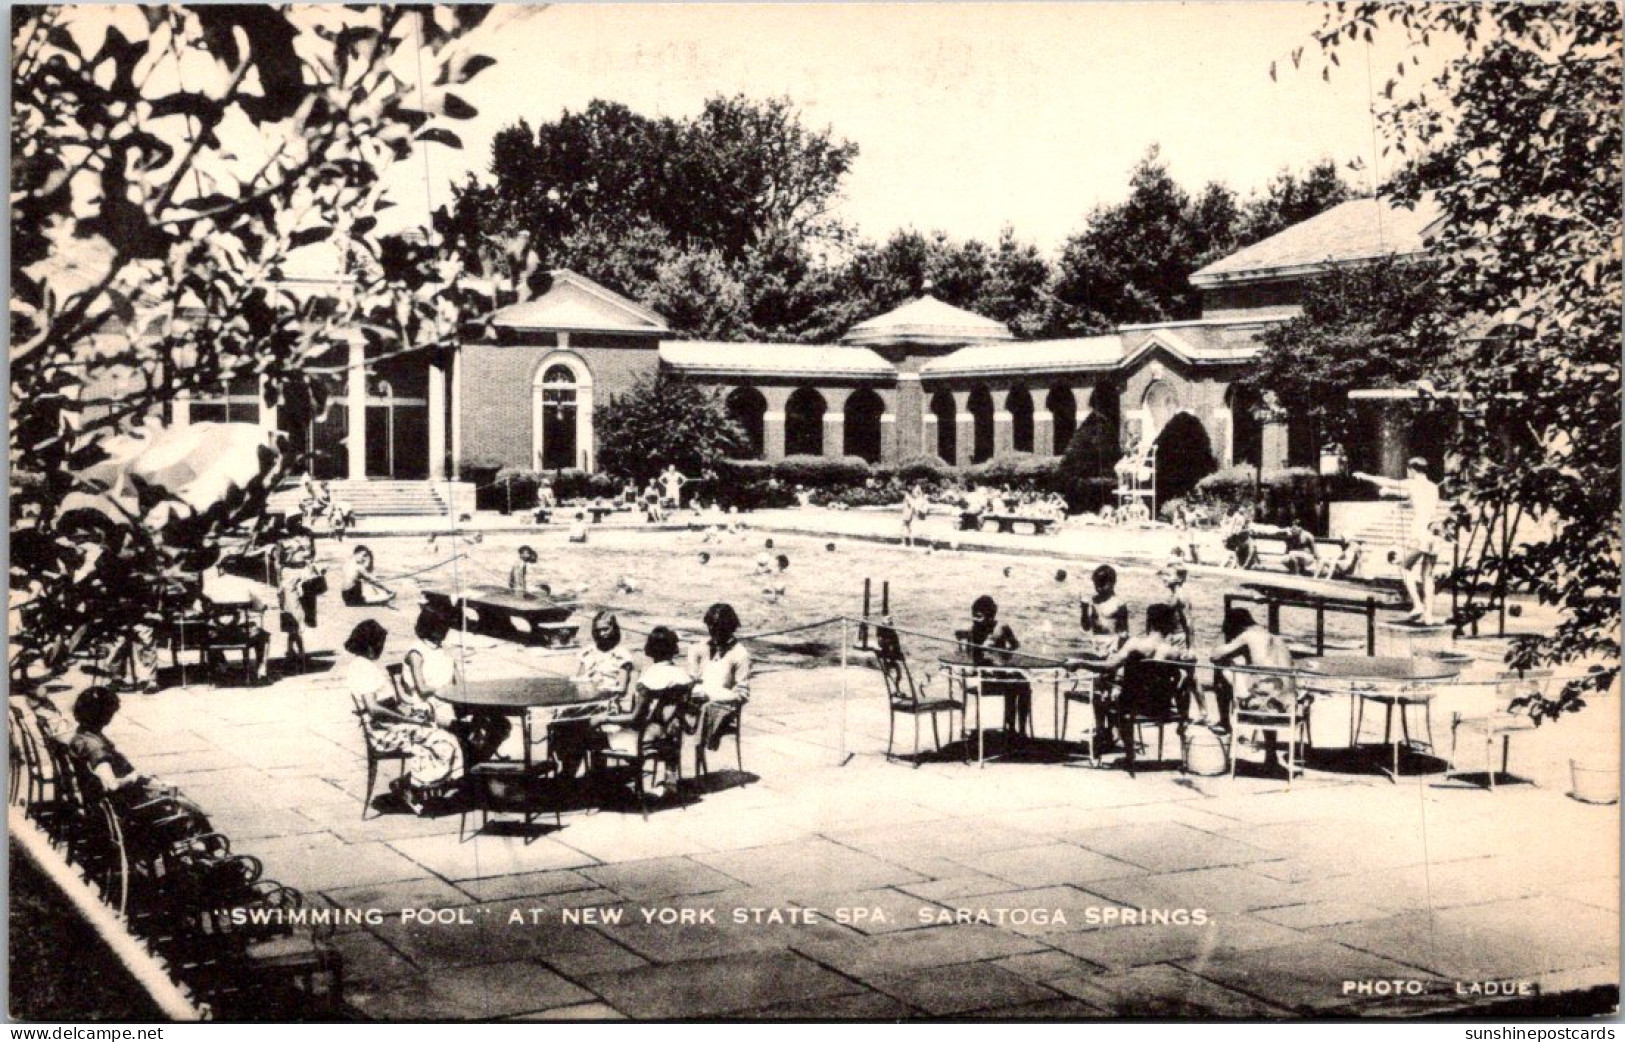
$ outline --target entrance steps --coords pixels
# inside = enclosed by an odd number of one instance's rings
[[[363,481],[335,480],[326,483],[334,500],[350,508],[358,519],[381,517],[449,517],[451,506],[443,489],[439,484],[426,481],[380,480]],[[269,499],[268,510],[297,514],[304,495],[302,488],[296,484],[282,487]]]

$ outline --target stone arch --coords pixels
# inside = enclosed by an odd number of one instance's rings
[[[1181,408],[1178,394],[1167,380],[1157,379],[1148,385],[1141,399],[1141,407],[1148,424],[1147,435],[1158,436],[1164,427]]]
[[[1071,387],[1052,387],[1046,395],[1045,406],[1052,418],[1053,441],[1052,451],[1056,456],[1064,454],[1077,427],[1076,408],[1076,399]]]
[[[745,434],[748,458],[761,460],[764,456],[766,399],[758,389],[748,386],[741,386],[733,389],[725,398],[725,407],[729,415]]]
[[[1030,453],[1035,452],[1034,435],[1034,403],[1030,393],[1023,385],[1009,389],[1006,395],[1005,410],[1010,415],[1012,447],[1015,451]]]
[[[1213,472],[1217,466],[1208,432],[1200,420],[1188,411],[1181,410],[1173,414],[1162,426],[1156,437],[1156,501],[1159,507],[1169,500],[1185,496],[1200,479]]]
[[[881,457],[881,418],[885,410],[884,403],[879,394],[868,388],[859,388],[848,395],[844,408],[844,433],[843,454],[860,457],[871,463],[879,462]]]
[[[943,390],[933,393],[929,407],[936,420],[936,443],[933,448],[937,455],[951,466],[956,461],[957,441],[957,416],[955,398],[950,391]]]
[[[801,387],[789,396],[786,406],[785,433],[787,455],[823,455],[824,416],[827,408],[823,395],[813,387]]]
[[[984,386],[979,386],[970,392],[967,409],[972,418],[973,437],[971,459],[971,463],[978,463],[990,459],[994,453],[994,406],[991,392]]]

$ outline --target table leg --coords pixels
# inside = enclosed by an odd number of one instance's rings
[[[521,711],[522,727],[523,761],[527,777],[530,772],[533,764],[532,745],[533,738],[531,716],[528,710]]]

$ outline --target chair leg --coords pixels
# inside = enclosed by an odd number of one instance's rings
[[[920,723],[919,712],[913,714],[914,737],[913,764],[916,770],[920,764]]]
[[[886,755],[888,761],[892,760],[895,731],[895,724],[896,714],[895,710],[890,710],[889,715],[888,740]]]
[[[361,812],[362,821],[368,820],[368,810],[371,809],[377,771],[377,761],[369,755],[367,765],[367,778],[366,793],[364,797]]]
[[[941,748],[941,741],[938,723],[938,715],[934,711],[931,715],[934,745],[935,751],[940,752]]]
[[[735,733],[736,755],[736,762],[739,772],[743,775],[742,746],[742,735],[737,729]]]

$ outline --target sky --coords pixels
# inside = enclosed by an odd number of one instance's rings
[[[838,212],[868,238],[881,239],[900,227],[990,240],[1006,225],[1050,251],[1081,228],[1091,207],[1123,199],[1132,166],[1155,144],[1176,180],[1191,191],[1218,179],[1247,196],[1285,166],[1300,171],[1321,158],[1366,164],[1345,177],[1368,188],[1374,143],[1371,97],[1403,57],[1401,41],[1381,38],[1370,48],[1370,82],[1364,45],[1348,50],[1327,84],[1310,34],[1321,22],[1322,6],[1302,3],[1073,3],[1046,4],[584,4],[499,8],[474,41],[498,62],[462,90],[480,115],[457,127],[464,150],[433,146],[388,174],[401,226],[421,224],[428,209],[451,201],[450,184],[488,170],[490,142],[499,129],[524,117],[534,126],[602,97],[651,116],[691,117],[712,95],[789,96],[810,123],[859,145]],[[1289,55],[1306,46],[1302,69],[1294,70]]]

